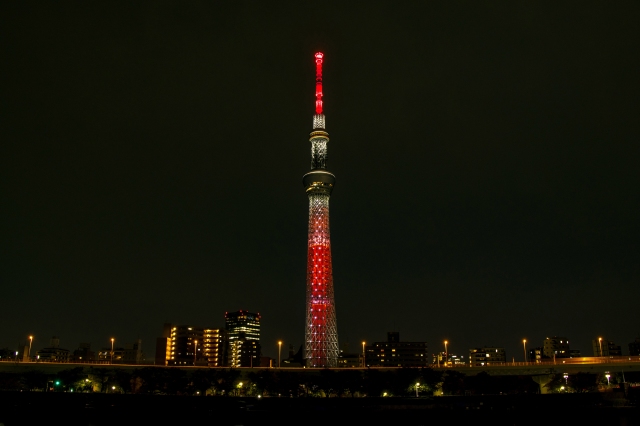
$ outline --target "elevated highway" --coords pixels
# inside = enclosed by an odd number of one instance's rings
[[[496,363],[479,367],[474,367],[463,365],[457,365],[445,367],[429,366],[435,370],[440,371],[455,371],[469,375],[475,375],[481,372],[485,372],[491,375],[546,375],[558,373],[565,373],[570,374],[580,372],[595,373],[640,371],[640,355],[631,357],[607,357],[603,358],[589,357],[571,358],[539,363],[528,362]],[[63,363],[47,362],[29,362],[1,361],[0,366],[0,372],[22,372],[28,370],[37,370],[53,374],[59,371],[77,367],[90,368],[104,368],[109,369],[114,368],[128,370],[150,367],[155,368],[176,368],[188,370],[213,368],[205,366],[189,366],[171,367],[157,366],[150,364],[130,364],[78,363],[67,362]],[[294,368],[282,368],[283,370],[312,372],[320,369]],[[386,367],[369,367],[365,369],[353,369],[358,370],[374,369],[384,371],[395,370],[399,367],[392,368]],[[266,367],[244,367],[237,370],[246,371],[265,369]]]

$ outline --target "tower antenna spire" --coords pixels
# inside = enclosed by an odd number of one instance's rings
[[[315,54],[316,70],[316,103],[315,108],[316,114],[323,114],[323,103],[322,99],[323,95],[322,86],[322,75],[323,53],[318,52]]]

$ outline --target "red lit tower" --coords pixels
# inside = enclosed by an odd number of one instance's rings
[[[329,223],[329,198],[335,183],[335,176],[326,169],[328,134],[325,130],[325,117],[323,113],[322,72],[323,54],[319,52],[315,54],[316,72],[316,105],[313,120],[313,130],[310,135],[311,149],[311,171],[303,176],[303,184],[309,199],[308,255],[307,266],[307,276],[305,350],[306,363],[308,367],[324,368],[337,366],[338,350],[338,342],[336,316],[334,297],[331,254]]]

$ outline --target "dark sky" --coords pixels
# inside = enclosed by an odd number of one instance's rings
[[[340,343],[357,352],[361,341],[385,340],[387,331],[398,330],[403,340],[426,340],[433,352],[448,338],[450,352],[467,355],[470,346],[506,346],[508,358],[522,359],[522,338],[533,346],[552,335],[568,336],[572,346],[591,356],[590,340],[600,336],[625,346],[640,334],[639,159],[640,108],[639,7],[636,2],[445,2],[368,2],[344,4],[317,2],[186,2],[97,3],[3,3],[0,124],[2,129],[0,245],[0,347],[12,347],[32,333],[38,350],[55,334],[69,350],[88,340],[95,349],[108,345],[110,337],[127,344],[140,337],[149,356],[165,321],[222,328],[225,312],[246,309],[262,313],[264,353],[275,357],[278,339],[297,346],[303,343],[308,203],[300,179],[310,166],[309,136],[314,108],[314,51],[324,51],[325,110],[330,137],[328,166],[338,179],[331,200],[333,263]]]

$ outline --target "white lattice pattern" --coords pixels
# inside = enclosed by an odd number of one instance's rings
[[[325,129],[325,115],[323,114],[314,114],[313,119],[313,129]]]
[[[314,138],[311,142],[311,168],[313,169],[318,168],[325,169],[326,167],[327,156],[328,152],[327,145],[328,140],[323,138]]]
[[[338,349],[338,342],[336,316],[334,298],[329,223],[329,195],[325,193],[309,193],[309,225],[308,248],[307,283],[307,319],[305,353],[308,367],[337,367]]]

